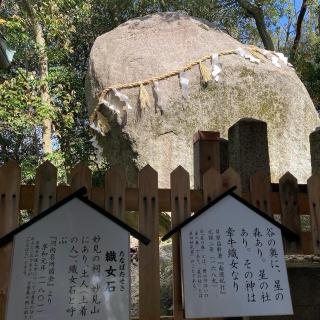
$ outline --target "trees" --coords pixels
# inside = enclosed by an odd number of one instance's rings
[[[27,14],[32,29],[34,34],[37,51],[39,71],[39,81],[41,82],[40,89],[41,99],[41,103],[49,108],[51,105],[51,101],[49,93],[49,87],[48,82],[49,72],[48,59],[46,49],[46,42],[44,36],[43,28],[38,20],[33,4],[28,0],[20,0],[20,4]],[[51,143],[52,129],[51,131],[52,122],[49,116],[43,119],[43,133],[42,137],[43,149],[44,154],[48,154],[52,153],[52,147]]]
[[[76,162],[82,160],[91,162],[95,161],[94,151],[89,141],[90,137],[84,102],[83,85],[83,76],[70,63],[69,57],[73,50],[70,44],[70,39],[74,29],[67,13],[60,11],[56,1],[18,0],[21,2],[5,1],[1,8],[1,16],[5,18],[6,24],[1,28],[7,39],[17,52],[14,63],[9,71],[0,73],[0,94],[1,98],[0,105],[1,124],[0,137],[1,146],[0,163],[12,158],[22,162],[23,171],[27,180],[33,177],[30,167],[34,169],[42,158],[49,159],[61,168],[69,169]]]
[[[238,4],[244,9],[248,16],[254,18],[257,28],[265,49],[269,50],[274,51],[274,45],[271,37],[267,29],[267,27],[265,21],[265,16],[264,14],[262,5],[258,2],[259,3],[251,3],[250,1],[244,0],[237,0]]]

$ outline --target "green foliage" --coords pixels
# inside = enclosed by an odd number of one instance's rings
[[[84,81],[90,49],[96,37],[108,31],[129,19],[161,11],[183,11],[191,15],[206,19],[242,42],[262,45],[253,18],[244,11],[236,0],[140,0],[136,1],[128,0],[28,0],[35,10],[37,18],[43,30],[46,45],[45,50],[48,57],[49,77],[45,81],[49,84],[50,105],[42,104],[40,96],[41,83],[39,79],[40,68],[38,60],[39,50],[36,43],[31,20],[23,6],[23,1],[3,0],[0,9],[0,18],[6,20],[5,24],[0,26],[0,30],[16,53],[12,67],[9,71],[0,73],[0,164],[10,158],[18,160],[23,168],[25,182],[34,180],[35,167],[45,159],[42,150],[42,123],[44,119],[52,119],[54,133],[52,138],[54,152],[47,156],[59,169],[59,181],[66,181],[66,173],[76,162],[85,161],[92,167],[96,184],[101,183],[104,169],[109,165],[105,162],[99,163],[89,140],[92,136],[88,124],[88,117],[85,106]],[[319,25],[320,6],[316,0],[310,0],[307,14],[303,29],[302,44],[299,48],[295,66],[317,106],[320,107],[320,64]],[[250,1],[263,10],[266,25],[278,50],[289,54],[295,34],[295,27],[298,9],[294,1],[274,0]]]
[[[38,84],[33,72],[28,73],[22,69],[17,69],[17,73],[3,82],[0,86],[0,143],[1,147],[0,160],[2,162],[12,159],[19,161],[26,170],[23,170],[25,180],[31,180],[30,172],[33,171],[38,162],[38,158],[41,157],[41,148],[38,137],[41,127],[41,118],[36,111],[41,104],[37,91]]]
[[[295,65],[300,76],[313,100],[314,103],[317,110],[320,110],[320,36],[313,41],[309,42],[307,46],[303,46],[303,47],[299,52]]]
[[[0,74],[0,109],[1,129],[0,133],[1,149],[0,164],[10,158],[15,159],[21,163],[24,181],[28,182],[34,180],[35,168],[44,158],[42,151],[42,123],[44,119],[51,119],[53,124],[54,132],[52,139],[54,152],[46,157],[59,168],[59,181],[66,181],[66,172],[76,163],[80,161],[86,161],[89,165],[95,162],[94,150],[89,141],[91,133],[89,131],[83,88],[83,71],[77,69],[76,63],[72,64],[70,60],[73,50],[71,42],[75,28],[73,24],[74,18],[70,18],[66,7],[64,11],[59,8],[70,1],[33,1],[40,22],[43,28],[47,45],[45,49],[49,59],[49,78],[45,81],[49,84],[50,105],[41,102],[40,89],[43,84],[39,79],[39,67],[37,63],[38,49],[36,45],[30,20],[25,11],[12,2],[7,1],[2,12],[6,22],[2,30],[11,46],[17,51],[12,67],[9,72]]]

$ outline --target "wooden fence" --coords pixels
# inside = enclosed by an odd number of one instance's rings
[[[137,187],[128,188],[124,169],[115,166],[105,173],[105,187],[96,187],[92,185],[91,172],[87,166],[81,163],[75,166],[70,173],[70,185],[57,185],[57,169],[48,161],[37,167],[35,185],[21,185],[21,170],[16,162],[10,161],[0,167],[0,237],[17,227],[19,210],[32,210],[35,216],[84,185],[88,191],[87,196],[98,205],[123,220],[128,211],[137,211],[139,215],[139,231],[151,240],[150,245],[139,247],[139,319],[143,320],[160,319],[159,237],[159,212],[171,212],[172,226],[175,226],[227,189],[234,185],[238,186],[236,193],[269,215],[277,215],[286,226],[300,235],[300,241],[296,243],[285,243],[285,250],[287,254],[299,253],[304,254],[320,254],[320,174],[313,174],[306,185],[298,185],[294,176],[287,172],[280,180],[278,184],[271,184],[268,175],[260,171],[250,178],[250,189],[247,193],[241,191],[240,175],[231,168],[221,173],[216,167],[216,148],[203,149],[195,158],[195,180],[201,181],[200,189],[190,189],[190,174],[179,165],[170,175],[170,188],[158,188],[158,174],[149,164],[138,173]],[[183,319],[178,235],[173,236],[172,248],[173,260],[174,313],[172,318],[162,318],[178,320]],[[12,245],[8,245],[0,250],[0,316],[0,320],[4,320],[4,311],[10,267]],[[309,229],[307,224],[300,221],[311,221]]]

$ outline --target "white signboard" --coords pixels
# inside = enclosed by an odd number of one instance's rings
[[[75,197],[70,201],[15,236],[14,241],[14,250],[6,320],[65,320],[69,319],[112,320],[129,320],[129,314],[129,233],[121,227],[99,213],[94,209]]]
[[[260,216],[252,210],[236,199],[228,195],[181,229],[181,235],[184,301],[186,318],[226,317],[293,314],[292,306],[280,229]]]

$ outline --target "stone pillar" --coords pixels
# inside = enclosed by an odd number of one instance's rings
[[[320,173],[320,127],[318,127],[315,131],[310,134],[309,138],[310,144],[311,162],[312,170],[312,174],[316,173]]]
[[[250,177],[258,171],[263,171],[270,176],[270,169],[267,134],[267,124],[262,121],[250,118],[243,118],[233,125],[228,132],[229,148],[229,165],[240,174],[242,187],[242,192],[248,192],[250,187]]]

